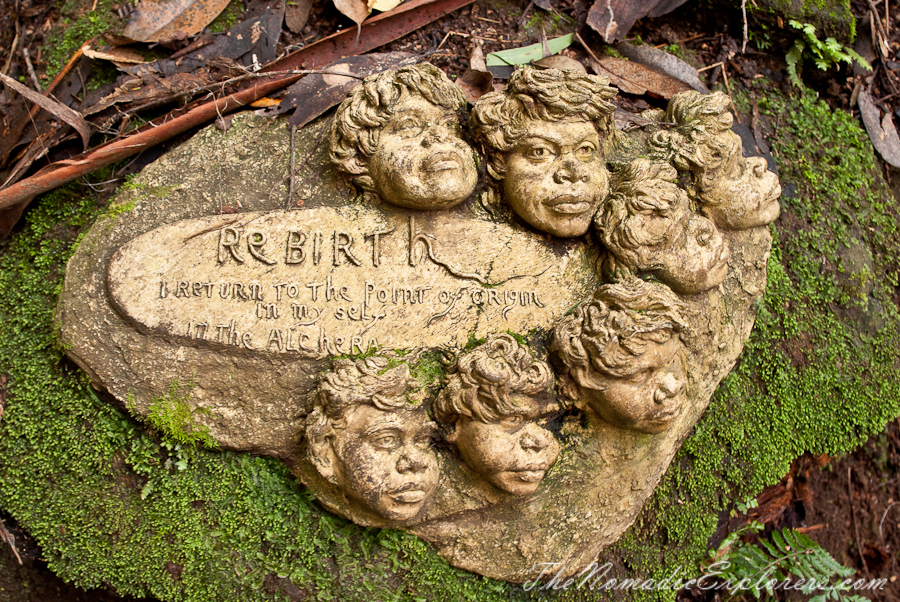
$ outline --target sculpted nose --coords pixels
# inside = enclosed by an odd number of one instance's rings
[[[520,437],[520,445],[523,450],[527,451],[538,452],[546,449],[549,444],[549,433],[535,425],[534,429],[529,429]]]
[[[768,169],[768,165],[765,159],[761,157],[753,157],[748,159],[753,174],[758,180],[764,177]]]
[[[672,372],[666,372],[661,381],[655,397],[658,404],[661,403],[668,399],[675,397],[681,392],[684,387],[684,383]]]
[[[422,146],[427,148],[434,144],[445,140],[452,135],[451,134],[447,127],[439,125],[434,125],[428,129],[422,140]]]
[[[554,173],[553,179],[557,184],[570,183],[575,183],[579,181],[589,182],[589,173],[587,167],[573,158],[567,158],[562,163],[558,169]]]
[[[422,453],[414,450],[406,450],[398,459],[396,468],[398,473],[417,473],[425,471],[428,467],[428,462]]]

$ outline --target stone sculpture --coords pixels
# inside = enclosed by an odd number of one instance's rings
[[[663,119],[676,125],[675,129],[660,131],[650,143],[657,155],[665,157],[680,169],[690,173],[692,190],[704,213],[722,229],[741,230],[764,225],[776,220],[780,211],[778,200],[781,190],[777,175],[769,170],[765,159],[758,157],[742,157],[740,139],[730,128],[734,119],[730,111],[731,99],[720,91],[704,96],[693,90],[675,95],[671,100]]]
[[[280,191],[289,146],[273,122],[247,116],[248,129],[219,147],[211,129],[143,171],[139,180],[151,194],[123,192],[116,212],[89,231],[70,262],[58,310],[62,342],[73,359],[132,412],[147,416],[158,396],[176,382],[193,384],[188,401],[193,419],[225,448],[280,456],[325,508],[365,526],[402,528],[429,541],[455,566],[512,582],[535,579],[544,562],[564,562],[563,574],[576,574],[629,527],[740,353],[765,288],[770,222],[778,216],[779,181],[760,158],[743,157],[725,94],[682,93],[631,130],[615,129],[613,89],[604,78],[575,71],[520,69],[504,91],[483,96],[474,107],[475,139],[486,152],[482,160],[465,140],[465,100],[452,81],[429,64],[369,76],[332,115],[298,132],[297,146],[305,150],[303,207],[287,210]],[[243,200],[239,214],[220,214],[212,189]],[[479,202],[475,200],[481,161],[490,179]],[[317,142],[330,129],[330,149]],[[356,189],[339,184],[348,175]]]
[[[685,377],[682,362],[683,344],[679,336],[689,328],[681,316],[681,302],[667,287],[632,277],[622,282],[602,286],[589,301],[561,319],[554,332],[551,345],[564,366],[565,394],[579,407],[589,407],[612,425],[647,433],[658,433],[668,428],[681,409]]]
[[[730,252],[722,236],[711,221],[690,211],[687,193],[677,186],[677,170],[667,163],[653,162],[646,159],[638,159],[625,166],[619,173],[611,195],[596,218],[596,225],[601,239],[612,256],[608,261],[608,271],[615,272],[625,269],[633,273],[650,273],[679,293],[688,294],[699,293],[719,285],[724,280],[727,273]]]
[[[609,175],[604,158],[615,134],[612,117],[615,107],[609,102],[615,94],[607,79],[575,71],[522,69],[511,75],[507,90],[487,94],[479,99],[474,108],[474,118],[487,151],[487,164],[490,175],[501,183],[505,199],[516,214],[533,227],[558,237],[576,237],[586,232],[597,209],[608,193]]]
[[[553,435],[538,423],[556,409],[552,401],[553,378],[548,364],[533,359],[528,349],[506,333],[489,339],[469,353],[463,354],[451,368],[447,383],[432,407],[436,419],[447,426],[446,440],[456,445],[465,464],[497,488],[515,495],[527,495],[533,493],[558,457],[559,446]]]
[[[331,132],[331,159],[337,168],[349,175],[362,190],[373,193],[386,202],[406,208],[429,210],[447,209],[460,203],[471,195],[477,183],[477,171],[473,149],[460,137],[459,113],[466,105],[465,97],[443,72],[428,63],[385,72],[367,77],[338,108]]]
[[[427,417],[420,403],[412,403],[409,398],[410,376],[406,363],[390,369],[385,359],[373,357],[355,362],[346,360],[336,362],[335,370],[324,375],[319,388],[316,406],[307,419],[306,435],[308,457],[320,475],[372,512],[389,520],[408,521],[414,518],[433,493],[438,481],[437,460],[431,448],[435,426]]]

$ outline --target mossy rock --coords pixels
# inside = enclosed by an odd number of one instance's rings
[[[784,27],[790,29],[786,22],[791,19],[815,25],[818,38],[823,40],[830,37],[835,39],[842,44],[852,44],[856,34],[856,21],[851,11],[849,0],[757,0],[752,6],[748,2],[748,13],[754,21],[772,25],[778,16],[782,17]]]
[[[42,547],[47,563],[59,576],[85,587],[107,586],[123,593],[169,601],[336,600],[523,600],[544,598],[548,592],[497,582],[451,568],[428,544],[402,532],[362,528],[322,511],[279,461],[244,454],[201,449],[161,435],[118,410],[89,387],[87,378],[64,359],[52,319],[63,268],[78,234],[100,214],[96,202],[73,187],[41,197],[27,216],[25,227],[0,246],[0,373],[7,378],[0,436],[0,510],[15,517]],[[850,116],[805,96],[789,99],[777,95],[758,99],[760,110],[780,124],[772,143],[785,188],[782,216],[773,228],[775,241],[768,265],[768,290],[758,309],[757,323],[736,369],[726,378],[634,526],[599,561],[615,564],[608,577],[635,579],[696,576],[721,513],[783,477],[793,459],[805,452],[837,455],[852,449],[900,413],[900,318],[896,294],[900,256],[897,214],[864,131]],[[610,597],[596,588],[560,593],[559,600],[591,600]],[[618,591],[618,596],[674,599],[674,591]]]

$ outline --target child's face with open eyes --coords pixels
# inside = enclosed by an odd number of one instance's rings
[[[466,464],[494,486],[513,495],[527,495],[535,492],[547,471],[555,462],[559,453],[559,445],[552,434],[537,423],[537,418],[526,414],[515,414],[499,417],[496,421],[484,422],[462,416],[456,421],[452,438],[456,444]],[[522,406],[527,407],[536,405],[525,402]]]

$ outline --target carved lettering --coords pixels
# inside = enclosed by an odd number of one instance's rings
[[[287,242],[287,246],[285,264],[302,264],[305,258],[305,253],[303,246],[306,241],[306,234],[299,230],[292,229],[288,231]]]
[[[342,231],[334,231],[333,265],[337,267],[341,265],[340,256],[341,251],[347,259],[355,265],[360,266],[361,262],[353,255],[350,249],[353,244],[353,238],[348,232]]]
[[[393,232],[393,228],[382,230],[370,233],[365,235],[366,240],[371,236],[373,240],[373,267],[379,267],[381,262],[381,256],[380,237],[385,236]]]
[[[249,251],[252,256],[259,261],[267,265],[273,265],[277,262],[265,255],[263,248],[267,240],[267,236],[264,232],[256,230],[249,230],[247,241]]]
[[[221,229],[218,246],[218,261],[220,264],[226,262],[226,248],[233,259],[239,263],[244,263],[244,259],[238,251],[237,246],[240,241],[241,233],[234,228],[228,227]]]

